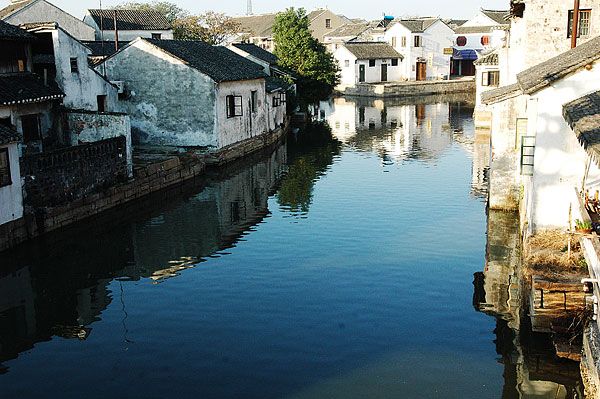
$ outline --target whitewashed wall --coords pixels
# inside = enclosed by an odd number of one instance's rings
[[[340,84],[338,88],[342,88],[355,85],[359,83],[360,64],[365,66],[365,83],[380,83],[381,79],[382,63],[387,65],[387,82],[397,82],[403,80],[402,69],[403,71],[403,60],[398,58],[398,66],[392,66],[391,59],[376,59],[374,67],[369,66],[369,60],[359,60],[345,47],[340,47],[334,54],[341,71],[341,77]],[[348,60],[348,66],[345,65]]]
[[[118,31],[119,42],[124,41],[132,41],[139,37],[151,39],[153,33],[161,34],[161,40],[169,40],[173,39],[173,30],[154,30],[150,31],[146,30],[129,31],[123,30]],[[115,31],[104,30],[102,36],[104,40],[109,41],[115,41]],[[96,40],[100,40],[100,35],[99,30],[96,34]]]
[[[19,162],[19,153],[17,143],[5,145],[0,145],[0,149],[8,148],[11,176],[12,184],[4,187],[0,187],[0,225],[19,219],[23,217],[23,199],[22,186]]]

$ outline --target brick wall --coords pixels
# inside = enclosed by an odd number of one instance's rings
[[[127,179],[127,165],[126,140],[123,136],[114,138],[39,154],[24,156],[21,162],[21,172],[25,179],[25,205],[37,207],[51,207],[75,201],[95,192],[103,190]]]

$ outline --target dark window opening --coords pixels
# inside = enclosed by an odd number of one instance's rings
[[[258,107],[257,100],[258,102],[257,95],[257,91],[251,91],[251,109],[253,113],[256,113],[258,108]]]
[[[32,115],[26,115],[21,117],[21,122],[24,142],[25,144],[41,140],[41,131],[39,115],[37,113]]]
[[[482,86],[495,86],[493,87],[499,86],[500,71],[490,71],[488,72],[483,72],[482,77]]]
[[[376,60],[372,59],[370,59],[369,62],[369,67],[375,67],[376,65]]]
[[[391,62],[391,66],[398,66],[399,61],[396,57],[395,59],[392,59]]]
[[[10,167],[10,161],[9,157],[8,148],[0,148],[0,187],[8,186],[12,184],[11,172]]]
[[[27,68],[27,54],[26,45],[20,42],[2,41],[2,49],[0,52],[0,73],[6,73],[25,72]]]
[[[421,47],[422,45],[422,37],[417,35],[417,36],[414,37],[414,47]]]
[[[151,35],[152,39],[160,40],[162,38],[162,34],[160,33],[152,33]]]
[[[325,27],[328,29],[332,28],[331,27],[331,19],[326,19],[325,22]]]
[[[590,35],[591,9],[587,9],[585,10],[580,10],[579,14],[578,33],[578,37]],[[568,14],[568,18],[567,37],[571,39],[573,27],[573,16],[574,10],[569,10]]]
[[[467,43],[467,38],[464,36],[458,36],[456,40],[456,45],[461,47],[466,45]]]
[[[98,95],[97,98],[97,102],[98,112],[106,112],[106,102],[107,96],[105,95]]]
[[[242,96],[236,96],[230,95],[226,97],[227,118],[231,118],[240,116],[244,115],[243,114]]]
[[[273,107],[277,107],[280,106],[281,101],[279,96],[277,95],[276,94],[273,98]]]
[[[77,58],[70,58],[70,68],[72,73],[78,73],[79,71],[78,65]]]

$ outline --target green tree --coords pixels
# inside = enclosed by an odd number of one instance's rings
[[[310,30],[310,23],[305,10],[302,8],[296,9],[292,7],[277,15],[273,29],[275,45],[275,54],[278,58],[281,66],[290,69],[299,75],[298,88],[301,95],[306,102],[313,103],[328,97],[339,82],[339,75],[340,71],[332,54],[328,52],[324,45],[313,37]]]

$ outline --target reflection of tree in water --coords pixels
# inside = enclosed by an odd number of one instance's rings
[[[330,165],[334,162],[334,158],[341,153],[341,143],[333,137],[331,129],[325,123],[315,122],[308,125],[288,141],[288,159],[289,165],[288,172],[282,182],[277,195],[278,202],[283,209],[295,215],[308,213],[312,201],[314,184],[320,177],[324,175]]]

